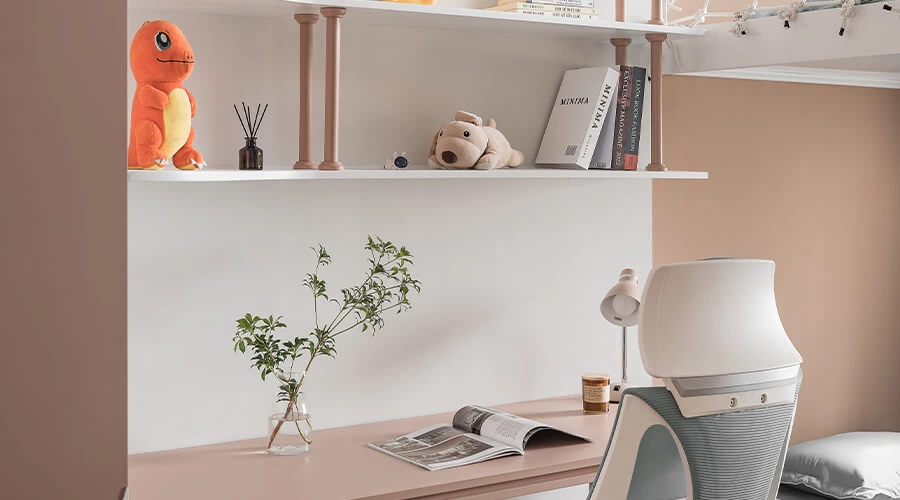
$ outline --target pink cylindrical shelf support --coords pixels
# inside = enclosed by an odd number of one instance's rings
[[[614,38],[610,39],[610,43],[615,47],[615,64],[618,66],[627,65],[627,48],[631,43],[632,40],[629,38]]]
[[[625,0],[616,0],[615,9],[615,20],[618,22],[625,22]],[[657,1],[653,0],[651,1]]]
[[[667,38],[666,34],[655,33],[646,35],[646,39],[651,43],[651,66],[650,70],[651,100],[651,163],[645,168],[649,171],[666,171],[667,167],[663,164],[662,153],[663,140],[662,123],[662,45]]]
[[[294,19],[299,25],[300,72],[299,89],[299,132],[298,161],[294,164],[293,169],[317,169],[318,165],[312,161],[311,144],[312,140],[311,125],[311,91],[312,67],[313,25],[318,21],[319,15],[310,13],[299,13],[294,15]]]
[[[346,9],[337,7],[323,7],[320,12],[326,19],[326,69],[325,92],[325,131],[324,160],[318,167],[322,170],[342,170],[342,165],[338,159],[339,97],[340,73],[340,19],[346,14]]]
[[[651,0],[651,18],[648,22],[648,24],[663,25],[667,23],[663,17],[663,13],[666,6],[667,0]]]

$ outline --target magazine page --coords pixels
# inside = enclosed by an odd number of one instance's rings
[[[409,434],[388,440],[370,443],[369,447],[429,470],[439,470],[478,462],[502,456],[521,453],[518,449],[475,435],[447,425],[435,425]]]
[[[528,441],[534,434],[543,430],[548,430],[585,441],[591,441],[587,437],[567,432],[557,428],[533,420],[508,413],[478,406],[466,406],[459,410],[454,417],[453,423],[458,429],[480,435],[487,438],[513,447],[522,453]]]

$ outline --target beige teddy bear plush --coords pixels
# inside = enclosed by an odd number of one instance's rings
[[[515,167],[522,165],[524,158],[523,153],[512,148],[505,136],[498,130],[493,118],[484,126],[481,117],[462,111],[456,111],[455,120],[443,126],[434,136],[428,154],[428,163],[433,167],[463,169],[472,168],[486,170],[508,166]]]

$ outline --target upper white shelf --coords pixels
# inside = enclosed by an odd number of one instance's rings
[[[294,170],[283,167],[276,167],[259,171],[249,171],[218,169],[208,169],[197,171],[180,171],[169,168],[157,171],[128,171],[128,182],[230,182],[312,180],[357,180],[450,179],[708,179],[708,173],[696,171],[675,171],[659,172],[637,171],[577,170],[529,167],[496,169],[487,171],[473,170],[438,170],[425,167],[412,167],[401,170],[385,170],[379,167],[350,168],[340,171]]]
[[[638,23],[622,23],[611,20],[587,20],[567,19],[492,11],[482,9],[410,4],[372,0],[335,0],[331,1],[311,0],[129,0],[129,8],[164,9],[181,11],[269,17],[290,17],[295,12],[318,12],[319,8],[327,6],[347,8],[344,24],[362,23],[444,30],[544,36],[602,41],[617,37],[633,38],[635,44],[644,42],[643,35],[650,33],[665,33],[674,38],[703,35],[706,29],[671,26],[661,26]]]
[[[370,0],[285,0],[296,5],[298,12],[317,12],[320,7],[330,6],[347,8],[347,13],[344,20],[348,22],[364,22],[373,24],[396,25],[445,30],[489,32],[509,34],[551,36],[605,41],[611,38],[635,38],[634,43],[643,42],[642,37],[650,33],[665,33],[674,38],[703,35],[706,29],[619,22],[602,19],[587,20],[559,18],[493,11],[480,9],[411,4]]]

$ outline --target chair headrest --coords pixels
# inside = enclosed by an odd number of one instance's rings
[[[642,298],[639,321],[639,345],[645,369],[653,376],[661,378],[695,377],[743,373],[799,365],[802,359],[785,332],[776,307],[774,284],[775,263],[770,260],[732,259],[716,259],[663,265],[652,270],[646,282]]]

